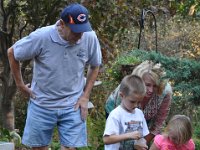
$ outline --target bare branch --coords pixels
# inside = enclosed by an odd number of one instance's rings
[[[20,30],[20,38],[22,38],[22,34],[23,30],[27,27],[28,23],[26,21],[24,25]]]
[[[3,77],[1,73],[0,76],[0,80],[3,81]]]
[[[7,32],[0,30],[0,38],[2,35],[7,36],[9,35]]]
[[[48,23],[49,19],[52,15],[53,12],[54,14],[54,10],[57,8],[54,6],[58,6],[61,1],[62,0],[58,0],[56,1],[55,1],[54,5],[53,3],[51,9],[50,9],[48,13],[47,11],[47,15],[42,25],[43,26],[44,26]]]
[[[9,36],[12,37],[14,33],[15,24],[15,20],[16,16],[15,12],[17,4],[16,5],[16,0],[11,0],[8,14],[8,20],[6,21],[10,21],[10,17],[11,19],[11,26]]]
[[[4,0],[2,0],[0,1],[1,9],[3,14],[1,15],[4,16],[5,15],[4,2]]]

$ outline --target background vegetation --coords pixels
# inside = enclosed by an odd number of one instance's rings
[[[22,135],[25,122],[27,102],[27,99],[18,92],[11,76],[6,52],[9,47],[17,40],[39,27],[55,23],[63,6],[73,2],[79,2],[86,6],[89,10],[91,23],[99,38],[101,44],[104,64],[99,75],[98,80],[102,81],[101,85],[94,87],[91,97],[91,100],[95,107],[90,110],[87,122],[88,126],[89,142],[89,146],[83,149],[99,150],[103,150],[102,136],[105,123],[105,118],[104,105],[107,98],[111,91],[117,86],[121,78],[126,74],[122,74],[121,69],[122,64],[134,65],[143,60],[150,59],[161,62],[166,68],[168,76],[173,86],[174,92],[173,102],[169,117],[177,113],[183,113],[191,117],[194,125],[194,138],[196,143],[197,149],[200,149],[199,139],[200,141],[200,124],[198,123],[199,115],[199,95],[200,91],[199,86],[199,78],[200,40],[200,4],[198,0],[182,0],[178,1],[174,0],[111,0],[107,1],[101,0],[82,0],[78,1],[72,0],[0,0],[0,84],[1,120],[0,139],[6,141],[12,141],[13,137],[10,131],[15,129],[19,129],[19,134]],[[144,8],[149,9],[154,13],[156,18],[158,47],[159,54],[155,53],[156,48],[155,39],[155,23],[151,15],[145,15],[145,25],[141,35],[140,51],[137,50],[139,39],[141,10]],[[26,83],[29,83],[31,79],[31,65],[29,61],[22,63],[22,72]],[[56,130],[52,141],[51,150],[59,150],[58,135]],[[17,149],[29,149],[20,144],[17,144]]]

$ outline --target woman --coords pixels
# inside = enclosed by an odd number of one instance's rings
[[[151,61],[145,61],[139,65],[133,70],[132,74],[138,75],[139,76],[144,80],[146,88],[146,94],[144,98],[140,104],[139,103],[139,108],[143,110],[148,126],[150,132],[146,137],[147,144],[148,142],[149,144],[154,137],[154,136],[160,133],[161,131],[162,126],[164,122],[167,117],[171,103],[172,95],[172,89],[170,85],[167,81],[167,80],[163,78],[165,74],[164,70],[159,63],[155,64]],[[106,112],[106,116],[117,106],[120,104],[121,100],[119,94],[119,86],[114,90],[116,91],[112,92],[107,101],[106,104],[105,108]]]

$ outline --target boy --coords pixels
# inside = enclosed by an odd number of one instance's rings
[[[142,142],[142,144],[138,141],[145,141],[143,137],[149,134],[149,132],[143,112],[140,109],[136,108],[139,101],[141,101],[144,97],[146,92],[145,87],[143,80],[139,77],[135,75],[129,75],[125,77],[124,77],[121,83],[120,88],[120,95],[122,100],[120,105],[111,112],[106,122],[106,126],[105,128],[103,140],[105,144],[105,150],[130,150],[134,149],[134,141],[135,143],[138,139],[137,143],[140,143],[140,148],[144,149],[147,148],[146,143],[147,142]],[[135,144],[135,149],[136,147],[136,142]]]

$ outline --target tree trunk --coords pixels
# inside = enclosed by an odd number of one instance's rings
[[[8,34],[2,31],[0,33],[1,37],[0,44],[0,53],[2,57],[0,61],[1,61],[0,66],[0,79],[1,83],[0,92],[0,103],[1,117],[0,119],[2,127],[3,127],[11,131],[14,130],[15,126],[14,125],[14,105],[12,99],[15,94],[16,90],[16,87],[10,71],[9,63],[7,57],[7,50],[12,44],[12,34]]]
[[[9,131],[13,131],[15,129],[14,122],[14,102],[12,100],[16,92],[16,87],[12,78],[11,73],[7,76],[4,75],[4,81],[2,82],[1,93],[0,92],[1,98],[1,102],[0,106],[1,110],[1,115],[2,127],[3,127],[9,130]]]
[[[15,129],[14,122],[14,106],[13,102],[9,103],[4,103],[3,101],[1,105],[2,109],[2,118],[3,122],[2,126],[10,131],[13,131]]]

